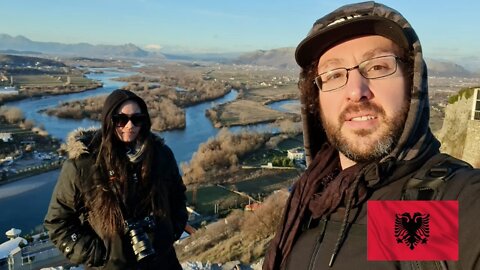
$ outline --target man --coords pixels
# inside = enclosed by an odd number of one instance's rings
[[[288,201],[283,219],[265,259],[264,269],[428,269],[480,269],[480,234],[476,232],[480,225],[477,215],[480,208],[480,170],[472,169],[470,165],[439,152],[440,144],[429,129],[429,113],[427,73],[420,43],[416,34],[404,17],[395,10],[375,2],[365,2],[342,7],[316,21],[308,35],[297,47],[295,57],[302,69],[299,82],[301,94],[304,141],[307,157],[308,169],[295,185]],[[458,223],[460,228],[458,236],[458,260],[438,261],[424,261],[368,260],[367,255],[367,202],[387,200],[454,200],[458,201]]]

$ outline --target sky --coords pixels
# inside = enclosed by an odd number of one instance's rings
[[[0,33],[8,34],[13,36],[22,35],[34,41],[48,41],[66,43],[86,43],[116,45],[132,43],[140,47],[163,52],[200,52],[207,53],[242,52],[288,47],[294,47],[303,39],[315,20],[342,5],[353,2],[341,0],[203,0],[88,0],[76,1],[54,0],[0,0]],[[396,0],[384,0],[383,3],[401,12],[413,26],[421,40],[426,57],[449,60],[456,59],[480,63],[480,22],[477,15],[480,10],[480,1],[476,0]]]

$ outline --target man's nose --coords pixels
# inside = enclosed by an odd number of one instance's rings
[[[354,69],[349,71],[348,78],[345,91],[346,97],[349,101],[356,102],[360,102],[363,98],[368,100],[372,98],[373,94],[370,88],[369,78],[367,79],[361,75],[358,69]]]

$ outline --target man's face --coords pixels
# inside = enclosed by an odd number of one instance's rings
[[[375,160],[387,155],[393,148],[397,142],[403,130],[409,107],[408,90],[407,80],[404,75],[402,63],[398,61],[398,67],[395,73],[386,77],[374,79],[366,79],[360,74],[359,69],[353,69],[348,72],[348,80],[345,86],[329,92],[320,91],[319,98],[321,119],[330,143],[342,153],[346,158],[354,163]],[[390,40],[381,36],[364,36],[345,41],[331,48],[320,57],[318,67],[318,75],[336,68],[349,68],[354,67],[367,60],[377,57],[392,55],[402,57],[400,48]],[[374,70],[382,67],[372,66],[367,68]]]

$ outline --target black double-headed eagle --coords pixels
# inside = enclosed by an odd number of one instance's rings
[[[412,251],[419,243],[426,244],[427,240],[430,234],[429,224],[430,214],[422,214],[416,211],[412,216],[407,212],[401,214],[396,214],[395,223],[395,236],[398,243],[405,243]]]

